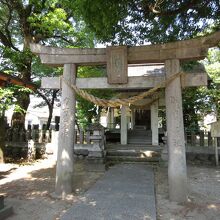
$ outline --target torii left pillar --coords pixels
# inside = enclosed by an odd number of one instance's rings
[[[187,198],[187,181],[186,160],[185,151],[184,128],[183,120],[182,99],[181,84],[180,77],[178,77],[167,85],[165,90],[166,110],[167,129],[168,139],[168,156],[169,154],[168,169],[169,195],[170,200],[180,202],[185,202]],[[165,60],[166,78],[170,77],[174,74],[180,72],[180,63],[178,59],[171,60]]]
[[[76,105],[75,96],[75,92],[65,83],[67,82],[71,84],[75,84],[76,80],[76,64],[64,64],[64,70],[62,84],[62,94],[61,105],[60,122],[60,126],[58,142],[57,164],[56,167],[56,179],[55,194],[63,198],[68,194],[72,193],[73,187],[72,189],[73,183],[72,185],[73,175],[73,163],[74,165],[73,157],[75,125],[75,103]]]

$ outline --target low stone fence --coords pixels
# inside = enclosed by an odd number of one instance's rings
[[[46,151],[46,144],[51,142],[51,131],[48,131],[36,129],[22,130],[8,128],[6,132],[5,147],[5,156],[10,158],[17,159],[26,159],[30,160],[42,158]]]
[[[46,154],[54,154],[54,157],[56,157],[58,144],[58,131],[50,130],[29,129],[26,131],[21,131],[14,129],[13,130],[9,128],[6,133],[6,139],[5,156],[10,157],[14,159],[25,159],[30,160],[42,158]],[[81,129],[80,130],[76,130],[74,138],[75,138],[74,143],[74,153],[76,157],[86,157],[90,159],[99,159],[104,158],[105,152],[105,142],[104,127],[98,124],[92,124],[87,128],[85,132]]]
[[[50,130],[31,129],[25,130],[23,129],[9,128],[6,130],[6,134],[5,141],[8,142],[26,142],[29,140],[33,140],[34,142],[41,143],[47,143],[51,141],[51,137],[52,131]]]

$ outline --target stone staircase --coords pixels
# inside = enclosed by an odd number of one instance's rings
[[[138,145],[130,144],[126,145],[114,144],[108,144],[106,148],[106,160],[107,164],[115,164],[123,162],[134,162],[152,164],[156,164],[159,162],[161,149],[159,146],[145,145]]]
[[[13,214],[13,208],[9,206],[5,206],[4,203],[4,196],[0,195],[0,220],[3,220],[7,218]]]
[[[128,130],[128,144],[136,144],[147,145],[151,145],[152,143],[152,132],[150,130],[140,129],[142,128],[138,129],[137,128],[133,130]]]

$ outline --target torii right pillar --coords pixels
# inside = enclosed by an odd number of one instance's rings
[[[180,77],[178,77],[167,85],[165,90],[166,112],[167,129],[168,141],[168,159],[169,157],[168,166],[168,175],[169,193],[170,201],[185,202],[187,198],[187,178],[186,159],[185,150],[184,129],[183,118],[182,101],[182,97],[181,84]],[[174,74],[180,72],[180,64],[178,59],[173,59],[165,61],[166,78],[170,77]]]

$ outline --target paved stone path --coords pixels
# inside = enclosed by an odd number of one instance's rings
[[[154,174],[152,168],[142,164],[119,164],[121,165],[116,165],[106,172],[103,177],[81,197],[80,201],[74,204],[61,218],[61,220],[156,220],[155,192],[154,191]]]

